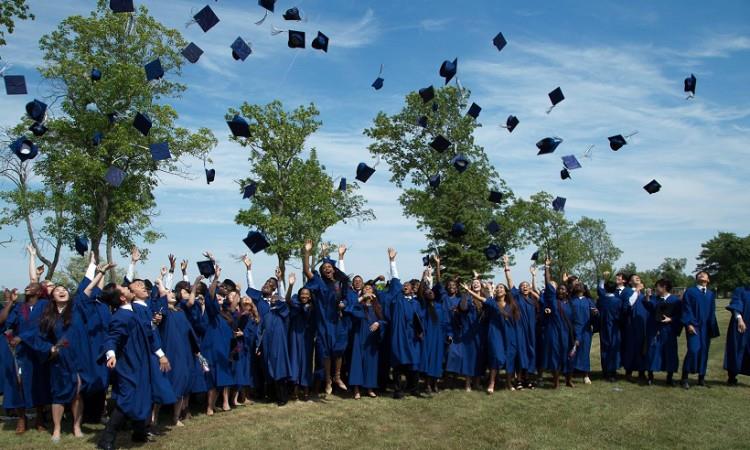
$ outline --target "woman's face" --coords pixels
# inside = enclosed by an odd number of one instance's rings
[[[530,290],[530,285],[529,283],[524,281],[519,285],[519,289],[522,295],[526,296],[529,294]]]
[[[327,279],[331,280],[335,277],[334,276],[335,271],[333,265],[327,262],[321,265],[320,271],[322,276]]]
[[[176,300],[176,296],[173,291],[168,291],[167,293],[167,297],[168,305],[170,305],[172,306],[176,304],[177,298]]]
[[[433,290],[431,289],[425,289],[423,293],[423,297],[427,300],[430,301],[434,301],[435,299],[435,294]]]
[[[505,297],[506,293],[506,290],[504,285],[502,284],[498,284],[495,288],[495,292],[494,294],[496,299],[500,299]]]
[[[475,293],[479,293],[481,290],[481,284],[480,280],[476,279],[474,280],[473,280],[470,287],[473,292]]]
[[[363,294],[374,294],[374,290],[373,286],[368,284],[369,285],[365,285],[362,289]]]
[[[241,307],[243,312],[250,312],[252,311],[253,303],[251,299],[247,297],[243,297],[241,301]]]
[[[68,291],[65,287],[61,286],[56,286],[52,292],[52,296],[53,300],[57,303],[66,303],[69,301],[70,295]]]
[[[184,289],[180,289],[179,294],[180,298],[183,299],[188,299],[190,295],[190,292],[186,289],[182,288]]]
[[[25,288],[24,292],[26,296],[31,296],[35,297],[40,295],[41,293],[42,286],[38,283],[36,282],[32,282]]]
[[[447,283],[447,290],[448,294],[452,296],[456,294],[458,290],[457,283],[453,280],[452,280]]]
[[[310,302],[311,298],[311,294],[310,290],[309,290],[305,288],[301,289],[298,296],[299,300],[302,304],[306,304]]]

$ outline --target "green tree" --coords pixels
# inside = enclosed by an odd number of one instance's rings
[[[35,18],[34,14],[30,13],[26,0],[3,0],[0,9],[0,46],[6,45],[5,33],[12,34],[15,28],[15,20],[25,20],[29,19],[34,20]]]
[[[58,272],[52,280],[56,284],[65,286],[71,291],[75,290],[84,276],[89,263],[89,255],[82,256],[76,255],[71,256],[67,261],[63,269]],[[118,266],[114,269],[115,273],[115,277],[119,280],[124,278],[126,274],[126,269]]]
[[[657,267],[659,278],[669,279],[675,287],[689,287],[693,284],[693,278],[685,272],[687,262],[687,258],[674,258],[668,257]]]
[[[508,252],[520,246],[518,223],[507,214],[508,206],[513,203],[513,193],[490,164],[484,149],[474,142],[473,131],[480,125],[472,118],[463,114],[470,92],[447,86],[435,90],[435,99],[425,104],[417,92],[408,93],[401,111],[391,116],[381,112],[375,117],[373,126],[363,132],[374,141],[369,147],[370,154],[382,158],[389,164],[392,175],[390,181],[403,190],[399,200],[407,217],[415,219],[418,228],[425,231],[430,250],[436,250],[446,265],[446,274],[470,277],[472,270],[487,274],[500,261],[488,261],[483,251],[491,242],[500,246]],[[452,165],[451,160],[459,153],[471,161],[466,171],[460,174]],[[428,145],[440,134],[453,144],[446,150],[440,153]],[[459,237],[451,235],[452,224],[462,222],[466,228],[466,235]],[[500,232],[492,236],[485,227],[493,218],[500,226]],[[488,201],[490,190],[501,192],[503,196],[499,205]],[[429,177],[439,174],[441,181],[437,188],[429,187]],[[424,129],[418,125],[419,117],[427,117],[427,125]]]
[[[180,164],[185,156],[205,157],[217,142],[209,129],[201,128],[195,133],[176,125],[177,112],[162,100],[179,96],[187,87],[177,82],[183,61],[179,51],[186,43],[177,30],[167,28],[149,15],[147,9],[141,5],[135,15],[135,24],[128,33],[128,15],[111,13],[105,0],[99,0],[96,9],[88,17],[74,16],[64,19],[57,29],[39,40],[44,60],[40,73],[54,90],[52,99],[57,99],[55,118],[47,121],[49,132],[37,140],[41,150],[33,169],[47,187],[59,183],[69,187],[75,206],[67,228],[68,235],[83,234],[89,237],[92,249],[99,260],[100,246],[104,242],[107,261],[112,261],[114,248],[126,252],[138,238],[149,244],[161,236],[150,228],[151,220],[157,213],[152,191],[158,184],[161,173],[188,176]],[[173,158],[156,163],[152,159],[147,145],[158,142],[167,142]],[[143,66],[158,58],[166,73],[162,80],[147,82]],[[110,166],[116,166],[128,173],[122,185],[116,188],[105,182],[104,175]],[[137,111],[151,117],[153,127],[146,138],[131,125]],[[92,68],[98,68],[104,76],[98,82],[89,77]],[[92,138],[98,131],[105,137],[97,146]]]
[[[575,225],[575,233],[580,241],[583,259],[574,271],[590,286],[594,286],[603,272],[607,271],[611,272],[615,262],[622,255],[622,251],[614,245],[612,238],[606,227],[606,222],[600,219],[598,220],[587,217],[582,217]]]
[[[706,271],[710,276],[712,285],[722,294],[727,294],[737,287],[750,285],[750,236],[740,237],[733,233],[719,232],[716,236],[701,245],[702,249],[698,257],[697,271]]]
[[[356,182],[348,183],[346,192],[333,187],[333,181],[318,160],[316,150],[312,148],[307,158],[303,157],[305,140],[318,129],[321,124],[317,119],[319,113],[314,105],[301,106],[290,112],[285,111],[281,102],[274,101],[266,105],[253,105],[245,102],[238,109],[229,111],[228,120],[237,113],[250,121],[250,138],[230,138],[244,147],[248,147],[252,176],[240,181],[240,190],[251,182],[257,183],[257,193],[251,198],[251,207],[239,211],[235,219],[236,223],[263,231],[271,245],[266,251],[277,256],[279,267],[285,272],[286,262],[292,257],[300,257],[303,241],[310,238],[319,245],[323,234],[330,227],[342,221],[353,220],[365,221],[374,219],[374,213],[365,207],[365,199],[356,192],[359,188]]]

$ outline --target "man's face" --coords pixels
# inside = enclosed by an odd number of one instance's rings
[[[352,282],[352,285],[354,289],[358,291],[362,289],[364,284],[363,280],[361,276],[355,276]]]
[[[273,278],[269,278],[263,285],[261,289],[261,293],[265,296],[269,296],[273,294],[276,290],[277,284],[276,280]]]
[[[699,272],[696,277],[697,283],[702,285],[706,285],[710,282],[709,275],[705,272]]]
[[[149,294],[145,286],[144,282],[140,281],[136,281],[129,284],[128,289],[136,299],[141,300],[148,298]]]

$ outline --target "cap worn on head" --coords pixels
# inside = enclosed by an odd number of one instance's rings
[[[6,93],[8,95],[24,95],[28,94],[24,75],[5,75],[3,77]]]
[[[580,163],[574,155],[566,155],[561,158],[564,166],[566,169],[571,170],[577,169],[581,167]]]
[[[646,190],[649,194],[653,194],[660,191],[661,187],[661,184],[654,179],[644,186],[644,190]]]
[[[253,181],[250,182],[250,183],[243,188],[243,199],[246,199],[250,198],[256,194],[257,190],[257,183]]]
[[[566,198],[561,197],[557,197],[553,200],[552,205],[554,211],[559,212],[564,212],[564,208],[566,203]]]
[[[213,169],[205,169],[205,173],[207,182],[207,184],[209,184],[215,180],[216,171],[212,168]]]
[[[451,163],[456,170],[460,173],[462,173],[468,168],[469,164],[469,160],[462,154],[457,154],[451,161]]]
[[[503,196],[502,192],[496,191],[490,191],[488,199],[491,202],[498,204],[502,202]]]
[[[366,183],[369,178],[375,173],[375,169],[369,166],[366,163],[362,162],[357,165],[356,171],[356,179],[364,183]]]
[[[546,137],[536,143],[536,145],[539,150],[538,155],[549,154],[554,152],[558,146],[562,143],[563,139],[556,137]]]
[[[197,63],[202,54],[204,53],[202,49],[195,44],[192,42],[181,51],[182,55],[191,63]]]
[[[493,39],[493,45],[498,49],[496,50],[500,51],[506,46],[507,42],[502,33],[503,32],[499,32]]]
[[[35,122],[43,122],[46,117],[47,105],[43,102],[36,99],[26,104],[25,108],[28,116]]]
[[[248,248],[255,254],[269,247],[269,243],[266,237],[261,233],[257,231],[250,231],[247,236],[243,241]]]
[[[147,115],[140,112],[137,112],[133,122],[133,127],[135,128],[145,136],[148,136],[149,132],[152,127],[152,121]]]
[[[467,115],[474,118],[475,119],[477,119],[482,109],[480,106],[475,103],[472,103],[467,113]]]
[[[110,166],[104,176],[105,180],[109,184],[114,187],[119,187],[122,183],[126,177],[126,173],[121,169],[115,166]]]
[[[232,56],[235,60],[239,60],[244,61],[252,52],[251,47],[246,43],[242,37],[237,37],[234,42],[230,46],[232,50]]]
[[[13,141],[9,146],[11,150],[22,162],[27,160],[34,159],[37,155],[39,150],[37,146],[30,140],[25,137],[21,137]]]
[[[425,88],[419,89],[419,94],[423,101],[423,103],[427,103],[433,99],[435,95],[434,87],[431,84],[430,86]]]
[[[445,84],[447,85],[450,81],[457,73],[457,58],[452,61],[452,62],[448,60],[444,61],[441,66],[439,72],[440,76],[445,78]]]
[[[115,13],[130,13],[135,11],[134,4],[133,0],[110,0],[110,9]]]
[[[429,177],[428,182],[430,187],[434,189],[439,187],[439,186],[441,182],[441,176],[438,174]]]
[[[34,122],[29,128],[29,132],[30,130],[35,136],[39,137],[44,135],[48,130],[48,128],[43,124],[38,122]]]
[[[384,80],[382,77],[378,77],[372,84],[371,86],[376,90],[380,90],[383,86]]]
[[[305,48],[305,32],[293,30],[288,30],[288,48]]]
[[[313,40],[311,44],[312,48],[320,50],[327,52],[329,43],[329,39],[326,35],[319,31],[318,32],[317,37]]]
[[[84,236],[76,236],[74,239],[74,247],[76,251],[80,256],[84,256],[85,253],[88,249],[88,239]]]
[[[611,136],[608,138],[610,147],[613,151],[617,151],[621,148],[627,144],[627,142],[625,138],[621,135],[614,135],[616,136]]]
[[[209,260],[199,261],[196,263],[200,274],[207,278],[216,274],[215,269],[213,261]]]
[[[195,20],[204,32],[207,32],[217,24],[219,23],[219,19],[210,7],[208,5],[203,8],[196,14],[193,16]]]
[[[297,7],[293,7],[288,9],[287,9],[283,15],[283,19],[289,21],[300,21],[302,20],[299,9]]]
[[[447,139],[441,135],[436,136],[430,144],[430,147],[437,151],[442,153],[450,147],[452,143]]]
[[[162,67],[161,62],[159,58],[158,58],[145,65],[145,70],[147,81],[157,80],[162,78],[164,75],[164,71]]]
[[[149,151],[150,149],[151,156],[154,161],[159,161],[169,159],[171,158],[171,154],[169,150],[168,142],[161,142],[159,143],[154,143],[149,146]]]

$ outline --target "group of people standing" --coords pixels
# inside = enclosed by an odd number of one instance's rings
[[[679,369],[678,338],[684,330],[688,342],[679,384],[689,389],[688,374],[698,374],[698,385],[704,386],[711,340],[719,335],[714,294],[708,287],[708,273],[698,272],[695,284],[680,296],[673,295],[671,281],[662,279],[651,289],[645,289],[637,275],[620,274],[598,283],[596,301],[578,277],[565,275],[559,283],[552,279],[551,260],[545,260],[543,289],[537,289],[535,264],[530,269],[531,280],[514,285],[508,258],[503,256],[505,283],[493,284],[476,274],[467,282],[443,277],[440,256],[432,255],[420,279],[401,280],[394,249],[388,249],[389,276],[370,279],[345,274],[345,246],[338,247],[338,261],[324,258],[316,271],[313,267],[312,241],[306,241],[303,253],[303,275],[306,281],[299,289],[295,274],[285,279],[281,269],[256,288],[250,258],[243,257],[247,288],[230,279],[221,280],[221,269],[209,252],[199,267],[201,274],[190,283],[185,260],[180,265],[182,279],[173,285],[176,260],[173,254],[155,281],[136,278],[133,270],[141,254],[134,248],[125,282],[104,284],[104,276],[114,265],[96,265],[92,254],[86,274],[75,292],[39,279],[32,247],[30,251],[30,280],[21,303],[15,290],[6,290],[0,321],[6,340],[0,344],[0,368],[4,410],[16,412],[18,434],[27,431],[27,409],[36,408],[36,427],[44,430],[48,404],[51,408],[54,441],[59,441],[64,410],[70,404],[74,436],[81,436],[84,417],[108,417],[98,443],[100,448],[113,448],[116,434],[127,420],[131,422],[134,441],[147,441],[155,426],[161,405],[172,405],[171,424],[181,427],[190,414],[189,402],[197,394],[206,394],[206,415],[213,415],[218,403],[224,412],[255,399],[286,404],[290,396],[302,400],[312,395],[352,392],[353,398],[376,397],[389,389],[394,397],[431,395],[462,377],[464,390],[478,389],[484,378],[488,395],[495,391],[498,373],[504,375],[501,385],[507,390],[534,389],[543,385],[543,372],[551,373],[551,387],[572,386],[574,377],[580,376],[585,384],[591,384],[591,346],[595,332],[599,333],[602,374],[611,382],[622,367],[628,380],[636,373],[643,384],[654,384],[654,372],[666,372],[666,384],[676,385],[673,376]],[[727,309],[731,312],[724,363],[730,385],[737,384],[737,375],[750,375],[750,345],[744,319],[750,315],[750,288],[737,288]]]

